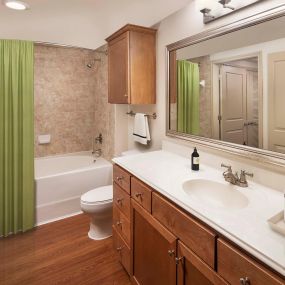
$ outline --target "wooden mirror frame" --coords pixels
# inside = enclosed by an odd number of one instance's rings
[[[170,79],[169,68],[171,59],[170,57],[170,53],[179,49],[224,35],[247,28],[272,20],[285,16],[285,3],[279,6],[238,21],[203,32],[179,41],[171,44],[166,47],[166,93],[167,97],[166,116],[166,136],[188,141],[193,143],[196,145],[200,145],[232,154],[237,155],[241,157],[248,158],[261,162],[284,167],[285,165],[285,154],[236,144],[209,138],[192,135],[171,130],[170,127],[170,86],[169,88]]]

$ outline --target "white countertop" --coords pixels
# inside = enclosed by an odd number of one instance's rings
[[[163,150],[130,156],[114,158],[113,161],[177,204],[187,211],[206,223],[210,226],[259,259],[280,273],[285,277],[285,237],[273,231],[268,225],[267,220],[284,209],[284,200],[283,193],[250,181],[248,189],[234,186],[236,191],[240,191],[248,198],[249,202],[248,206],[244,208],[232,210],[216,207],[209,207],[188,196],[183,190],[182,185],[184,181],[192,179],[207,179],[227,184],[224,180],[222,174],[223,169],[217,169],[204,165],[200,165],[200,172],[191,171],[191,164],[189,159]]]

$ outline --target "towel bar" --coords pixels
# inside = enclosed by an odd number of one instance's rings
[[[155,113],[151,114],[147,114],[144,116],[150,117],[148,118],[156,119],[157,118],[157,114]],[[137,114],[132,111],[130,111],[126,113],[127,115],[134,116]]]

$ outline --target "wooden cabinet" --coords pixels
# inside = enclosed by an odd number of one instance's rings
[[[126,171],[117,165],[114,165],[113,170],[113,243],[114,247],[118,254],[120,262],[127,272],[131,275],[131,226],[130,222],[131,214],[130,182],[132,176]]]
[[[192,251],[181,242],[178,242],[178,247],[176,260],[177,266],[177,285],[224,285],[229,284],[223,280],[217,273]]]
[[[173,233],[178,236],[180,240],[199,256],[208,264],[213,268],[215,263],[215,250],[216,236],[214,232],[202,225],[191,217],[179,209],[174,205],[159,195],[153,192],[152,199],[152,212],[153,216],[169,229]]]
[[[148,28],[132,25],[127,25],[106,39],[108,43],[108,82],[109,94],[108,99],[109,103],[120,104],[155,104],[156,100],[156,30]]]
[[[133,279],[137,285],[156,285],[160,284],[167,285],[176,285],[176,265],[175,261],[176,251],[176,244],[177,238],[157,221],[145,210],[132,199],[133,215],[133,223],[134,227],[133,234]]]
[[[114,165],[113,170],[113,181],[117,184],[124,190],[129,194],[130,194],[130,183],[131,175],[126,171],[117,165]]]
[[[132,177],[131,180],[131,197],[137,202],[145,209],[149,212],[151,212],[151,196],[152,190],[146,185],[135,177]]]
[[[118,255],[120,261],[122,265],[129,274],[131,273],[131,258],[129,245],[128,245],[113,226],[113,245]]]
[[[285,285],[285,280],[280,280],[277,276],[266,269],[251,258],[241,252],[222,239],[218,239],[218,273],[226,280],[233,285],[241,285],[239,284],[248,285]]]
[[[114,207],[113,214],[114,246],[119,255],[120,261],[129,274],[134,284],[141,285],[155,285],[159,284],[168,285],[277,285],[285,285],[285,278],[281,277],[245,253],[223,239],[220,234],[209,227],[190,214],[183,210],[121,167],[114,165]]]

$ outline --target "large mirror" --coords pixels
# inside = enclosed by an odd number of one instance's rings
[[[250,25],[235,26],[235,31],[225,28],[220,32],[214,31],[202,34],[168,46],[168,114],[167,118],[168,134],[182,135],[194,139],[198,139],[213,143],[217,143],[235,147],[246,150],[260,149],[285,154],[285,16],[280,15]]]

